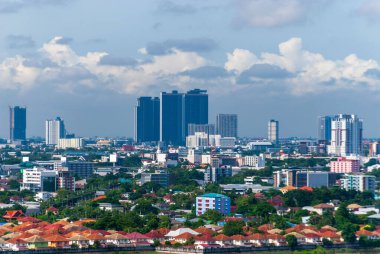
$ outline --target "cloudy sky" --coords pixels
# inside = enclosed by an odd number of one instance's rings
[[[64,118],[68,130],[82,136],[133,136],[133,108],[138,96],[146,95],[157,96],[159,92],[175,89],[182,91],[194,88],[208,89],[210,96],[210,122],[214,122],[216,113],[238,113],[240,136],[266,136],[266,122],[271,118],[279,119],[281,127],[280,136],[316,136],[316,116],[341,112],[357,114],[364,119],[365,137],[380,137],[380,35],[380,1],[374,0],[131,0],[0,0],[0,136],[8,137],[8,105],[24,105],[28,107],[28,136],[44,136],[44,120],[59,115]]]

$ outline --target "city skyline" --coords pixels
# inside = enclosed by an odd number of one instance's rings
[[[380,117],[373,113],[373,109],[380,106],[379,95],[380,51],[376,49],[380,41],[376,35],[379,28],[380,3],[375,1],[314,1],[310,3],[299,0],[285,0],[280,3],[276,0],[238,1],[181,1],[160,0],[153,3],[149,1],[106,1],[90,0],[31,1],[21,0],[16,3],[1,0],[0,18],[6,26],[0,34],[0,119],[7,119],[7,105],[26,105],[28,109],[28,136],[44,136],[44,120],[60,114],[79,136],[133,136],[133,107],[137,97],[144,95],[152,96],[160,91],[202,89],[209,90],[209,119],[213,119],[219,113],[237,113],[239,117],[239,136],[266,136],[266,123],[271,117],[281,122],[281,136],[316,136],[316,116],[342,113],[357,114],[366,122],[364,137],[380,137]],[[8,126],[0,123],[0,137],[7,137]],[[86,12],[86,22],[82,22],[84,12]],[[284,15],[266,15],[280,12]]]

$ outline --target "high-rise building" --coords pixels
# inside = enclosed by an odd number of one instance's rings
[[[268,123],[268,140],[274,143],[277,143],[279,139],[279,122],[275,120],[271,119]]]
[[[184,121],[185,125],[185,137],[188,133],[189,124],[208,124],[208,97],[207,90],[194,89],[189,91],[184,95],[185,105],[185,113],[184,117],[185,117]]]
[[[207,134],[208,136],[210,135],[214,135],[215,133],[215,124],[196,124],[190,123],[192,124],[188,124],[188,131],[187,136],[193,135],[197,132],[203,132]]]
[[[24,107],[14,106],[16,107],[11,107],[9,108],[10,116],[10,139],[12,142],[16,140],[26,140],[26,108]]]
[[[332,118],[335,116],[319,116],[318,119],[318,140],[321,141],[326,142],[324,143],[329,144],[331,140],[331,124]]]
[[[176,145],[182,145],[185,139],[184,112],[184,97],[182,93],[178,93],[178,91],[172,91],[172,93],[161,92],[160,99],[160,141],[167,144]]]
[[[331,122],[331,141],[328,147],[328,152],[330,155],[343,156],[343,157],[351,155],[363,155],[363,145],[362,141],[363,133],[363,123],[361,119],[359,119],[357,115],[349,115],[341,114],[334,117]]]
[[[137,99],[137,104],[135,108],[135,131],[134,138],[136,142],[155,142],[160,140],[160,99],[157,97],[151,98],[153,97],[141,97]]]
[[[45,132],[46,144],[49,145],[56,145],[59,143],[59,139],[65,138],[66,134],[64,122],[60,117],[55,118],[57,119],[51,120],[46,120],[45,125]]]
[[[223,137],[233,137],[237,138],[238,120],[238,118],[236,114],[218,114],[216,118],[216,132]]]

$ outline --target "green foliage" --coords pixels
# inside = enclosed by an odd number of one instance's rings
[[[333,245],[333,242],[328,239],[324,238],[322,240],[322,245],[325,246],[329,246]]]
[[[241,234],[243,234],[243,226],[245,225],[243,221],[229,221],[224,225],[223,232],[224,234],[228,236],[236,235]]]
[[[210,221],[214,224],[215,224],[223,218],[223,214],[215,210],[211,209],[210,209],[206,211],[202,216],[205,220]]]
[[[291,249],[295,248],[298,244],[297,239],[294,235],[287,235],[286,237],[286,241],[288,245]]]
[[[152,206],[151,202],[145,199],[140,199],[137,203],[137,204],[134,209],[134,211],[139,212],[137,213],[142,214],[144,215],[149,213],[158,214],[159,211],[158,208]]]
[[[356,225],[351,223],[347,223],[342,226],[342,236],[345,242],[350,243],[354,243],[356,240],[356,236],[355,234],[356,232],[359,228],[360,227]]]
[[[123,166],[128,167],[141,167],[142,165],[141,158],[140,158],[137,156],[129,156],[131,157],[126,157],[123,163]]]

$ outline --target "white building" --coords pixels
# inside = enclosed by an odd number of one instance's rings
[[[205,147],[209,146],[209,136],[207,133],[203,132],[195,132],[195,134],[194,135],[190,135],[186,137],[186,147],[191,148],[201,147]]]
[[[274,143],[277,143],[279,139],[279,122],[275,120],[271,119],[268,123],[268,140]]]
[[[220,138],[220,147],[225,148],[233,148],[235,146],[236,138],[232,137],[222,137],[224,138]]]
[[[21,190],[30,190],[35,192],[39,191],[44,192],[55,192],[57,188],[57,171],[51,170],[46,170],[45,168],[41,168],[33,167],[35,168],[31,168],[23,169],[23,181],[22,183]]]
[[[45,125],[45,141],[47,145],[57,145],[59,141],[59,139],[64,138],[65,138],[66,134],[64,122],[60,117],[55,118],[57,119],[51,120],[46,120]]]
[[[253,155],[255,156],[246,156],[242,159],[244,159],[243,165],[246,166],[253,167],[255,169],[261,169],[265,167],[265,156],[262,154],[258,155],[260,156]]]
[[[196,164],[200,164],[202,161],[202,153],[198,150],[193,149],[189,149],[188,152],[187,160],[191,163]]]
[[[343,157],[351,155],[362,155],[363,151],[363,145],[362,141],[363,131],[363,120],[359,119],[357,115],[347,115],[341,114],[332,118],[331,125],[331,145],[328,146],[328,152],[330,155],[341,156]]]
[[[372,175],[356,174],[345,174],[343,178],[341,180],[340,178],[341,187],[347,190],[354,190],[363,192],[364,191],[372,191],[372,192],[376,190],[376,177]]]
[[[71,148],[78,149],[83,147],[84,145],[84,139],[82,138],[64,138],[59,140],[57,148],[60,149],[64,149]]]

